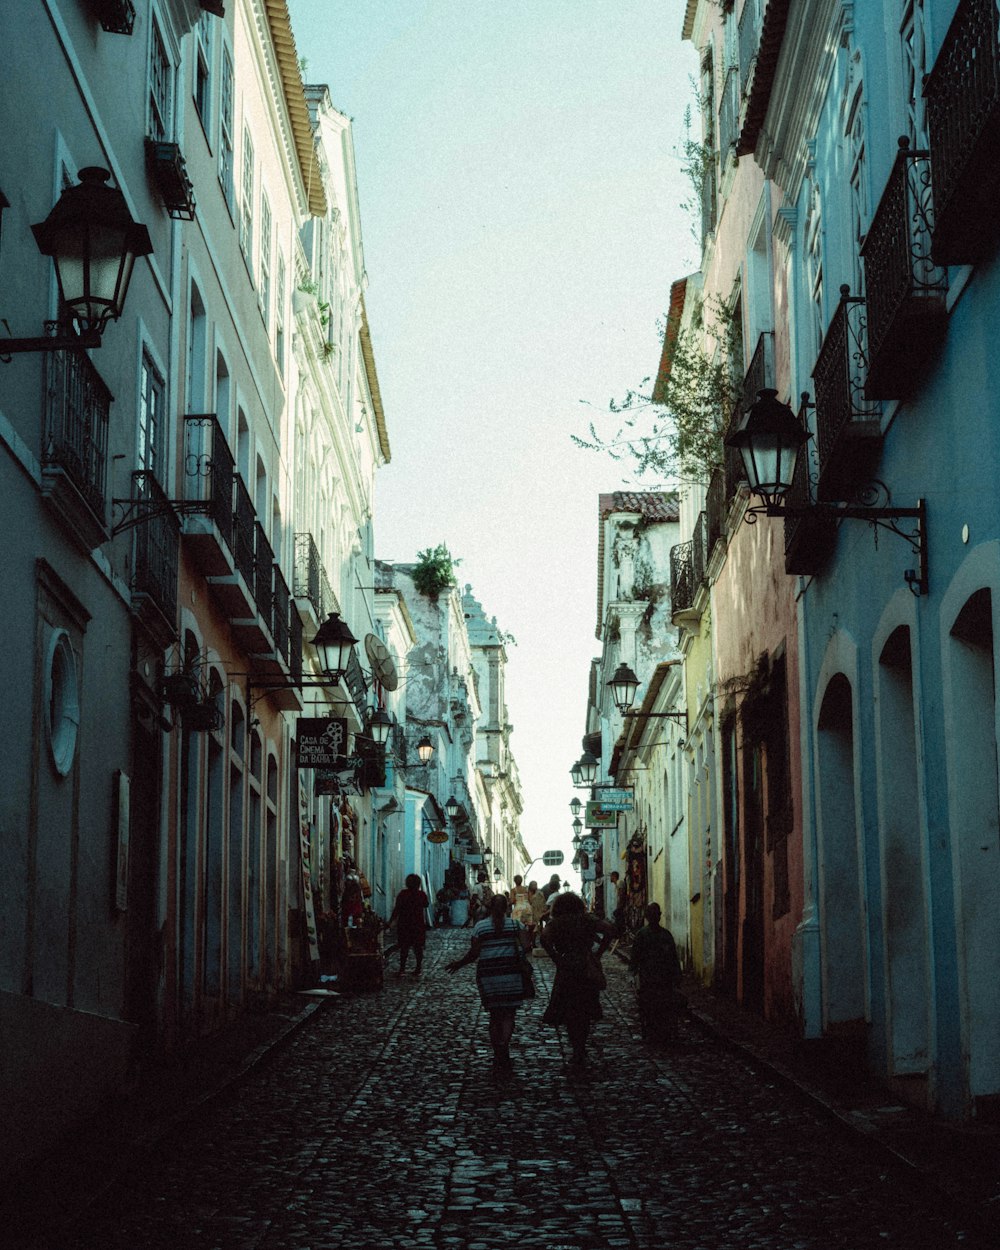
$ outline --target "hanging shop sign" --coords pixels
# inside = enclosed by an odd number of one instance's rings
[[[585,820],[586,828],[613,829],[617,827],[617,810],[606,806],[601,802],[588,801],[586,805]]]
[[[299,718],[297,722],[297,763],[299,768],[336,769],[338,758],[347,754],[348,723],[344,718],[327,717],[323,718]]]
[[[443,830],[433,830],[426,835],[426,841],[435,844],[443,844],[449,842],[448,834]]]
[[[600,789],[599,805],[605,809],[617,811],[630,811],[634,809],[634,792],[632,788],[609,788]]]

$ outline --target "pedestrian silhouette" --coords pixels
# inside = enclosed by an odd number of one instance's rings
[[[525,928],[507,914],[508,899],[504,894],[497,893],[490,899],[487,917],[476,924],[472,931],[470,948],[466,955],[445,965],[449,974],[470,963],[477,963],[477,983],[482,1004],[489,1016],[489,1036],[494,1055],[494,1069],[502,1073],[511,1069],[510,1044],[513,1033],[517,1007],[532,995],[526,994],[522,970],[527,936]]]
[[[655,901],[645,908],[646,924],[636,933],[631,946],[629,965],[637,984],[637,999],[641,1033],[644,1039],[661,1042],[677,1041],[679,1014],[685,1002],[679,990],[681,969],[673,936],[661,923],[661,908]]]
[[[428,899],[421,886],[420,876],[411,873],[405,880],[406,888],[398,894],[388,924],[397,923],[397,938],[399,949],[399,976],[404,974],[410,950],[415,954],[415,975],[421,974],[426,937],[426,910],[428,906]]]
[[[541,944],[553,959],[555,975],[549,1003],[542,1020],[549,1025],[566,1027],[572,1053],[571,1066],[577,1068],[585,1064],[586,1044],[592,1022],[602,1018],[600,991],[606,982],[599,960],[615,936],[614,926],[608,921],[587,912],[583,900],[573,892],[564,892],[552,897],[550,918],[542,931]]]

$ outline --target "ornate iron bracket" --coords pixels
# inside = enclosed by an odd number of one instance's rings
[[[919,499],[916,508],[875,507],[857,505],[817,504],[802,507],[765,504],[747,510],[747,519],[763,515],[771,517],[801,518],[858,519],[866,521],[872,528],[876,544],[880,528],[906,540],[917,559],[917,567],[905,570],[904,579],[914,596],[923,596],[928,593],[929,581],[926,529],[926,508],[924,499]],[[913,521],[912,527],[900,525],[902,521]]]
[[[163,501],[140,498],[112,499],[112,508],[120,510],[122,518],[110,529],[112,538],[129,529],[134,528],[158,517],[168,515],[208,514],[211,505],[206,501],[183,500],[167,500]]]

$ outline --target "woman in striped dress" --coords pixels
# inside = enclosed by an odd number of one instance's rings
[[[447,970],[452,973],[474,961],[477,965],[477,983],[482,1003],[489,1016],[489,1034],[494,1053],[494,1067],[503,1070],[511,1068],[509,1048],[514,1026],[516,1009],[526,998],[521,968],[521,953],[526,948],[527,930],[507,915],[507,898],[499,892],[490,899],[487,916],[475,925],[472,932],[470,949],[466,955],[446,965]]]

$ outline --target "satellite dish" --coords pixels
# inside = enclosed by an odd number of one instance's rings
[[[373,677],[388,691],[396,691],[398,684],[398,675],[395,664],[389,651],[384,642],[375,633],[368,633],[364,641],[365,650],[372,668]]]

